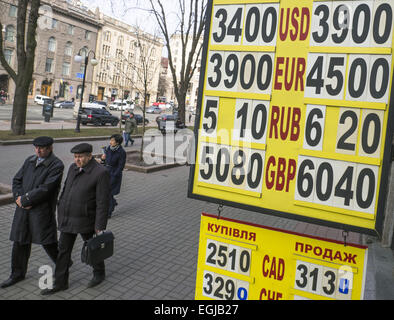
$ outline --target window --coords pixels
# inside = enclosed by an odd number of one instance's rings
[[[91,32],[89,31],[85,31],[85,40],[90,40],[91,38]]]
[[[72,44],[71,42],[67,42],[65,46],[65,50],[64,54],[67,56],[72,56],[72,53],[73,49]]]
[[[14,42],[15,36],[15,27],[12,25],[8,25],[6,28],[5,36],[5,40],[7,41]]]
[[[81,96],[82,92],[82,85],[78,85],[77,90],[76,100],[77,98],[78,100]]]
[[[116,58],[119,59],[123,58],[123,50],[119,49],[116,49]]]
[[[17,6],[11,5],[10,6],[9,13],[9,17],[17,17]]]
[[[124,40],[123,36],[119,36],[118,41],[118,46],[123,46],[124,42]]]
[[[108,56],[110,52],[110,47],[107,45],[103,45],[103,48],[102,53],[104,56]]]
[[[34,92],[35,83],[35,79],[32,79],[31,84],[30,82],[28,94],[30,96],[32,96]]]
[[[65,76],[69,76],[70,74],[70,63],[64,62],[62,68],[62,75]]]
[[[105,32],[104,39],[106,41],[110,42],[111,40],[111,33],[112,32],[109,31]]]
[[[54,37],[50,37],[48,41],[48,51],[51,52],[55,52],[56,50],[56,41]]]
[[[88,54],[88,49],[87,47],[83,47],[80,51],[80,54],[83,58],[83,62]]]
[[[51,58],[48,58],[46,59],[45,72],[52,73],[53,65],[53,61],[55,61]]]
[[[4,52],[5,59],[9,65],[11,65],[12,57],[12,55],[13,51],[9,49],[5,49]]]
[[[52,19],[52,29],[56,29],[57,27],[57,20],[56,19]]]
[[[70,35],[73,35],[74,33],[74,26],[72,25],[68,25],[67,29],[67,33]]]

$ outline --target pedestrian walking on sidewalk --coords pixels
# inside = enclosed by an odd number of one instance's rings
[[[78,234],[81,234],[82,239],[85,241],[93,237],[93,235],[101,232],[105,230],[107,225],[107,217],[109,201],[110,185],[110,179],[108,171],[92,157],[92,145],[85,143],[81,143],[72,148],[71,151],[74,155],[74,163],[70,166],[62,192],[59,199],[58,210],[58,228],[60,232],[59,245],[59,253],[56,260],[55,279],[55,283],[53,289],[46,289],[41,292],[42,295],[49,295],[59,291],[68,289],[69,281],[69,269],[73,247]],[[93,277],[89,283],[88,288],[96,286],[102,282],[105,278],[105,268],[104,261],[93,265]]]
[[[61,184],[64,169],[64,165],[62,161],[53,154],[53,138],[44,136],[34,139],[33,144],[35,148],[35,155],[28,157],[25,161],[21,169],[15,175],[12,182],[12,189],[14,198],[17,205],[11,229],[10,240],[13,241],[11,264],[11,275],[8,280],[2,283],[0,287],[5,288],[11,286],[24,279],[27,271],[29,257],[30,257],[32,243],[42,245],[52,261],[55,263],[58,253],[56,222],[55,216],[57,199]]]
[[[104,149],[104,153],[101,158],[101,159],[105,161],[105,165],[108,170],[110,174],[110,184],[111,186],[108,218],[111,218],[113,212],[117,204],[117,202],[114,196],[119,194],[121,186],[122,178],[122,172],[124,168],[126,160],[126,153],[122,146],[123,139],[120,134],[115,134],[110,137],[110,145]]]
[[[135,117],[134,118],[134,113],[130,113],[130,116],[126,118],[125,123],[125,129],[124,133],[125,139],[125,147],[128,147],[128,143],[129,141],[131,142],[131,146],[133,145],[134,141],[131,137],[132,133],[133,134],[137,127],[137,123]]]

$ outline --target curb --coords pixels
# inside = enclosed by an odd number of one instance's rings
[[[14,200],[11,186],[1,183],[0,184],[0,206],[12,203]]]
[[[186,163],[186,159],[180,158],[167,158],[173,160],[169,163],[160,164],[148,166],[147,167],[130,164],[126,163],[124,168],[128,170],[143,173],[150,173],[158,171],[172,168],[185,165]],[[137,150],[129,150],[131,151],[126,151],[127,154],[139,153],[139,151]],[[101,154],[93,154],[93,157],[97,159],[100,158]],[[161,154],[155,154],[155,156],[165,158],[165,156]]]
[[[109,140],[109,136],[96,136],[92,137],[80,137],[60,138],[56,138],[54,139],[54,143],[76,142],[83,141],[92,141],[105,140]],[[26,139],[22,140],[12,140],[6,141],[2,140],[0,141],[0,145],[4,146],[15,145],[20,145],[31,144],[33,143],[33,139]],[[134,135],[136,136],[131,136],[134,138],[142,138],[142,135]]]

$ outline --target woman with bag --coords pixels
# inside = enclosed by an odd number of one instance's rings
[[[108,218],[111,218],[113,212],[117,203],[117,202],[114,196],[119,194],[121,186],[122,178],[122,172],[124,168],[126,160],[126,153],[121,145],[123,141],[123,137],[119,134],[115,134],[110,137],[110,145],[104,149],[104,153],[101,158],[105,163],[106,168],[108,169],[110,174],[111,188],[110,200],[109,207]]]

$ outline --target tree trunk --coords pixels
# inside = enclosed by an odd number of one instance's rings
[[[29,86],[29,84],[24,81],[19,81],[22,83],[17,83],[15,91],[13,107],[11,123],[11,130],[14,135],[24,135],[25,133],[26,116],[27,108],[27,101]]]
[[[186,101],[187,89],[185,90],[182,85],[182,87],[179,88],[179,94],[177,95],[178,109],[178,115],[181,121],[186,124],[185,120],[186,118]]]
[[[143,115],[142,132],[142,138],[140,152],[140,160],[142,163],[143,158],[144,142],[145,126],[146,108],[146,100],[147,90],[145,85],[144,99],[143,106]]]
[[[186,107],[186,97],[185,95],[181,95],[177,100],[178,100],[178,115],[181,121],[186,124],[185,120],[186,116],[185,117],[186,111],[185,113]]]

